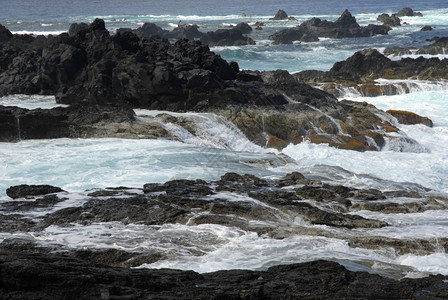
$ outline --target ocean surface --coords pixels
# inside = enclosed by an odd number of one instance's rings
[[[21,184],[49,184],[58,186],[74,194],[71,204],[77,203],[86,189],[120,186],[140,187],[147,182],[163,182],[174,179],[196,179],[215,180],[227,172],[248,173],[259,176],[278,177],[297,170],[308,177],[359,188],[375,188],[383,191],[399,189],[421,191],[428,189],[437,194],[448,195],[448,81],[431,82],[414,80],[392,81],[382,80],[387,83],[408,85],[410,92],[392,96],[365,97],[348,89],[341,98],[368,102],[383,110],[396,109],[412,111],[433,120],[434,128],[418,125],[398,125],[400,130],[419,143],[418,147],[388,143],[380,152],[354,152],[306,142],[288,146],[281,152],[256,146],[232,125],[211,114],[189,114],[204,126],[200,136],[193,136],[167,123],[167,127],[180,141],[156,140],[86,139],[27,140],[16,143],[0,143],[0,201],[7,201],[6,187]],[[184,23],[198,24],[202,32],[210,31],[244,22],[266,22],[262,30],[251,33],[257,45],[237,47],[216,47],[211,49],[227,60],[238,62],[241,69],[266,70],[284,69],[293,72],[311,69],[329,70],[335,62],[345,59],[360,49],[376,48],[381,51],[390,46],[421,47],[429,38],[448,36],[448,2],[444,0],[425,1],[417,0],[405,1],[407,6],[423,13],[423,17],[403,17],[402,21],[407,23],[390,31],[389,35],[342,40],[322,39],[318,42],[287,45],[271,45],[267,37],[281,28],[295,26],[312,17],[335,21],[345,9],[349,9],[361,25],[377,24],[376,17],[382,13],[394,13],[403,8],[404,1],[393,0],[363,1],[354,0],[276,1],[253,0],[249,1],[145,1],[45,0],[37,2],[29,0],[14,0],[0,9],[0,22],[14,33],[41,34],[58,34],[67,30],[72,22],[90,22],[99,17],[104,19],[111,33],[122,27],[137,28],[145,22],[153,22],[166,29],[174,28],[179,19]],[[339,261],[355,269],[361,269],[360,262],[370,262],[370,271],[385,272],[391,268],[402,271],[403,276],[413,277],[439,273],[448,275],[448,255],[442,249],[428,255],[407,254],[401,255],[390,249],[375,250],[349,247],[345,239],[297,235],[280,240],[270,239],[244,230],[216,225],[185,226],[180,224],[156,226],[99,223],[87,226],[75,225],[71,228],[52,226],[42,233],[22,233],[23,237],[36,240],[43,244],[62,243],[72,248],[118,248],[127,250],[159,248],[173,253],[172,258],[141,267],[191,269],[202,272],[236,268],[263,269],[276,264],[328,259]],[[385,236],[403,239],[421,238],[436,242],[440,238],[448,238],[448,209],[408,214],[389,214],[359,212],[364,216],[389,222],[393,226],[372,230],[355,230],[349,234]],[[11,95],[0,99],[0,105],[13,105],[29,108],[58,106],[52,96]],[[279,9],[283,9],[299,21],[269,21]],[[435,27],[434,31],[424,32],[418,31],[426,24]],[[136,110],[137,115],[141,118],[155,112]],[[0,234],[0,241],[11,236]],[[448,54],[437,55],[441,59],[448,58]]]

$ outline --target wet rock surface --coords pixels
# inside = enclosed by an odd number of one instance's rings
[[[0,48],[5,54],[0,72],[0,95],[15,93],[36,94],[54,94],[57,102],[71,105],[67,108],[28,110],[8,107],[0,107],[0,140],[5,141],[17,141],[23,139],[73,137],[174,138],[156,119],[149,123],[135,117],[132,108],[143,108],[155,110],[212,112],[225,117],[232,122],[252,141],[260,146],[281,149],[290,144],[308,140],[314,143],[325,143],[340,148],[361,151],[381,149],[388,134],[386,129],[394,126],[375,116],[377,111],[351,103],[339,103],[333,95],[310,86],[302,81],[315,82],[316,77],[358,78],[374,71],[380,72],[391,64],[387,58],[373,52],[369,54],[361,53],[344,63],[336,64],[330,72],[307,72],[292,75],[285,71],[241,71],[235,62],[228,63],[198,41],[182,39],[173,43],[148,33],[158,33],[159,28],[146,24],[137,31],[122,30],[111,36],[105,28],[104,20],[97,19],[91,25],[72,28],[71,35],[65,34],[55,37],[38,37],[11,35],[7,28],[3,29],[5,42]],[[354,18],[347,12],[338,20],[338,24],[350,23]],[[242,37],[242,32],[233,27],[235,32]],[[367,116],[371,123],[364,122]]]
[[[374,189],[364,190],[338,185],[331,185],[308,179],[297,171],[278,179],[265,179],[246,174],[228,173],[218,181],[208,182],[201,180],[175,180],[164,183],[148,183],[141,189],[118,188],[100,189],[86,192],[77,205],[63,206],[70,198],[66,191],[27,199],[4,202],[0,204],[2,229],[6,232],[33,231],[39,232],[51,226],[69,227],[76,223],[84,226],[101,223],[116,222],[126,225],[131,224],[149,225],[180,224],[195,226],[202,224],[214,224],[231,227],[235,226],[244,230],[267,235],[277,239],[299,232],[314,235],[327,235],[335,237],[334,233],[309,228],[305,230],[298,225],[290,224],[291,220],[298,218],[309,224],[325,225],[331,228],[380,228],[390,226],[387,222],[367,218],[357,215],[357,211],[368,211],[386,213],[409,213],[448,208],[448,202],[446,198],[429,196],[419,192],[397,191],[382,192]],[[113,265],[134,265],[147,259],[151,262],[158,257],[164,257],[163,252],[157,252],[150,255],[142,253],[128,253],[125,261],[122,256],[117,256],[118,263],[110,260]],[[392,247],[396,244],[402,249],[409,251],[420,246],[417,241],[402,242],[398,243],[392,239],[385,239],[383,243]],[[354,244],[364,243],[369,246],[369,242],[353,236],[348,238]],[[27,220],[27,215],[34,211],[39,213],[41,217]],[[408,199],[405,203],[398,204],[402,198]],[[90,254],[92,260],[101,257]],[[0,243],[0,248],[6,246]]]
[[[448,65],[447,59],[417,57],[419,58],[403,58],[397,61],[390,59],[375,49],[366,49],[357,52],[346,60],[335,63],[329,71],[304,71],[296,73],[293,76],[298,80],[313,85],[319,85],[319,87],[337,96],[341,96],[339,91],[345,87],[353,87],[368,96],[395,94],[398,90],[395,86],[395,91],[391,88],[377,83],[376,80],[380,78],[394,80],[400,80],[413,79],[434,81],[447,79]],[[416,51],[412,48],[394,48],[385,50],[385,54],[391,55],[396,54],[409,54]],[[439,43],[443,44],[443,40]]]
[[[164,269],[158,270],[132,269],[112,267],[96,264],[89,264],[82,260],[61,255],[27,254],[10,254],[0,253],[1,279],[0,294],[6,299],[73,299],[77,298],[92,299],[141,299],[146,298],[169,299],[289,299],[295,298],[320,299],[344,299],[348,298],[367,299],[371,298],[416,299],[433,299],[446,297],[447,284],[445,277],[437,276],[421,279],[410,279],[398,281],[366,273],[349,271],[337,263],[325,261],[317,261],[306,263],[272,267],[265,271],[231,270],[200,274],[196,272]]]
[[[448,199],[438,197],[437,201],[421,192],[365,190],[338,185],[331,185],[308,179],[297,171],[277,179],[265,179],[250,175],[227,173],[219,181],[207,182],[200,180],[176,180],[163,183],[148,183],[141,189],[119,188],[99,189],[86,192],[77,206],[53,208],[70,198],[66,193],[53,194],[23,201],[17,200],[1,203],[1,232],[32,232],[36,235],[50,227],[88,226],[94,224],[111,224],[160,225],[174,223],[196,226],[207,224],[234,227],[280,239],[296,234],[316,235],[348,239],[348,246],[370,248],[391,247],[402,253],[426,253],[434,250],[435,245],[426,240],[408,240],[372,236],[368,237],[339,233],[330,228],[362,229],[389,226],[386,222],[369,219],[356,215],[358,209],[386,212],[390,209],[389,202],[405,197],[418,202],[419,210],[448,208]],[[171,254],[162,250],[134,251],[106,248],[78,248],[73,244],[39,244],[19,236],[5,239],[0,244],[0,295],[6,299],[32,299],[87,298],[120,299],[154,297],[165,299],[224,299],[283,299],[298,298],[331,299],[355,298],[432,299],[447,297],[447,277],[441,276],[398,280],[367,273],[349,271],[336,262],[318,261],[272,267],[264,271],[232,270],[200,274],[195,272],[167,269],[156,270],[128,268],[169,258]],[[290,221],[298,218],[309,224],[325,224],[330,229],[302,226]],[[42,208],[49,210],[31,221],[25,215]],[[440,239],[436,245],[448,249],[448,241]]]

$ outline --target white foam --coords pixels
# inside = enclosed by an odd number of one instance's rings
[[[184,118],[190,121],[190,126],[194,126],[194,133],[192,133],[180,125],[169,122],[165,122],[158,118],[164,128],[183,142],[204,147],[211,147],[236,151],[244,151],[265,153],[266,150],[250,141],[235,125],[223,117],[210,113],[174,113],[166,111],[152,111],[136,109],[136,114],[144,120],[145,117],[157,118],[158,115],[166,114],[177,117]]]
[[[48,109],[56,107],[65,107],[69,105],[57,104],[54,96],[32,95],[14,94],[16,95],[11,95],[0,97],[0,105],[9,106],[15,106],[28,109],[35,109],[37,108]]]

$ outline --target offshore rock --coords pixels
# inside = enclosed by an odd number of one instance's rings
[[[270,36],[269,39],[273,41],[274,44],[289,44],[295,41],[316,41],[318,37],[333,38],[367,37],[379,34],[387,34],[392,29],[388,26],[382,25],[370,25],[363,27],[356,22],[356,18],[352,16],[348,10],[345,10],[338,20],[334,22],[318,19],[320,18],[313,18],[305,22],[294,28],[290,28],[282,30]]]
[[[287,20],[288,18],[288,17],[287,13],[283,10],[280,9],[275,15],[272,19],[271,17],[270,20]]]
[[[399,17],[395,14],[390,15],[385,13],[379,15],[377,19],[378,22],[382,22],[385,25],[393,27],[397,26],[401,26],[401,21]]]
[[[12,186],[6,190],[6,194],[10,197],[14,199],[18,198],[22,198],[28,196],[46,195],[48,194],[61,192],[63,191],[61,188],[48,185],[20,185],[16,186]]]
[[[346,60],[335,63],[331,69],[327,72],[315,71],[305,71],[294,74],[295,79],[316,85],[325,90],[331,91],[333,85],[338,85],[341,87],[351,87],[363,84],[369,84],[372,86],[376,86],[375,80],[380,78],[391,79],[408,79],[433,80],[447,79],[448,69],[448,59],[428,58],[419,57],[415,59],[409,58],[404,58],[398,61],[393,61],[388,58],[375,49],[367,49],[357,52]],[[404,51],[406,51],[402,49],[394,49],[386,54]]]
[[[399,17],[408,16],[412,17],[415,16],[422,17],[423,15],[422,13],[418,12],[414,12],[412,8],[406,7],[404,8],[402,8],[396,15]]]
[[[243,35],[243,32],[236,28],[230,29],[220,29],[213,32],[208,32],[202,36],[200,40],[203,44],[211,46],[235,46],[250,45],[254,45],[255,41],[248,37]]]

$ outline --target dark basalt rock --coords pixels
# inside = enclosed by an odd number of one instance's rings
[[[418,279],[395,280],[363,272],[351,272],[338,263],[320,260],[306,263],[272,267],[265,271],[231,270],[200,274],[195,272],[167,269],[135,269],[112,267],[90,263],[78,258],[73,258],[57,254],[13,254],[1,253],[0,264],[2,272],[1,294],[7,299],[72,299],[76,298],[89,299],[146,299],[150,298],[167,299],[301,299],[309,298],[318,299],[368,299],[372,298],[391,299],[433,299],[445,297],[448,286],[445,276],[434,276]]]
[[[422,31],[432,31],[433,29],[433,27],[428,25],[424,26],[419,30]]]
[[[370,25],[362,27],[356,22],[356,18],[346,9],[336,22],[334,22],[318,19],[320,18],[313,18],[305,22],[294,28],[290,28],[282,30],[270,36],[269,39],[273,41],[274,44],[287,44],[293,41],[316,41],[318,37],[335,38],[366,37],[381,34],[386,34],[392,29],[388,26],[382,25]]]
[[[411,54],[417,50],[417,48],[410,48],[396,47],[392,47],[390,48],[386,48],[383,53],[386,56],[392,56],[390,55],[397,56],[409,55]]]
[[[382,22],[385,25],[393,27],[397,26],[401,26],[401,22],[400,18],[397,15],[393,14],[391,15],[384,13],[380,15],[379,15],[377,19],[378,22]]]
[[[433,80],[445,78],[448,71],[448,59],[441,60],[437,58],[431,58],[427,59],[420,57],[415,59],[409,58],[405,58],[398,61],[393,61],[386,57],[375,49],[367,49],[357,52],[346,60],[334,64],[330,71],[322,73],[320,72],[305,72],[294,75],[308,82],[327,82],[332,81],[337,82],[338,80],[351,81],[356,83],[371,82],[375,79],[380,78],[392,79],[415,78]]]
[[[271,17],[270,20],[287,20],[288,18],[288,17],[287,13],[283,10],[280,9],[275,15],[272,19]]]
[[[442,38],[438,38],[433,44],[424,46],[419,49],[416,53],[419,54],[429,54],[433,55],[442,54],[446,53],[446,49],[448,49],[448,37],[444,37]]]
[[[61,192],[64,191],[60,188],[49,185],[19,185],[17,186],[13,186],[7,189],[6,192],[8,196],[14,199],[19,198],[23,198],[29,196],[47,195],[48,194]]]
[[[252,32],[252,27],[246,23],[242,22],[240,23],[239,23],[234,27],[233,28],[237,30],[238,30],[244,34],[248,34]]]
[[[395,15],[399,17],[408,16],[412,17],[413,16],[417,16],[421,17],[423,16],[422,13],[418,12],[414,12],[412,8],[406,7],[402,9]]]
[[[248,37],[243,35],[241,31],[235,28],[230,29],[220,29],[216,31],[212,32],[208,32],[200,39],[203,44],[211,46],[233,46],[250,45],[254,45],[255,41]]]
[[[111,124],[119,124],[124,129],[126,125],[131,126],[135,120],[135,116],[133,110],[129,108],[120,107],[105,107],[77,105],[73,105],[69,107],[59,107],[51,109],[37,109],[31,110],[14,107],[10,107],[0,106],[0,141],[16,141],[24,139],[47,139],[67,137],[76,138],[110,135],[119,130],[118,125],[114,129]]]
[[[80,23],[72,23],[69,28],[68,32],[69,36],[75,36],[80,31],[88,28],[88,24],[82,22]]]
[[[162,35],[163,38],[170,39],[176,39],[174,40],[183,39],[188,39],[190,40],[199,39],[204,36],[204,33],[200,32],[197,25],[185,25],[187,26],[183,26],[173,29],[171,32],[167,32]]]

